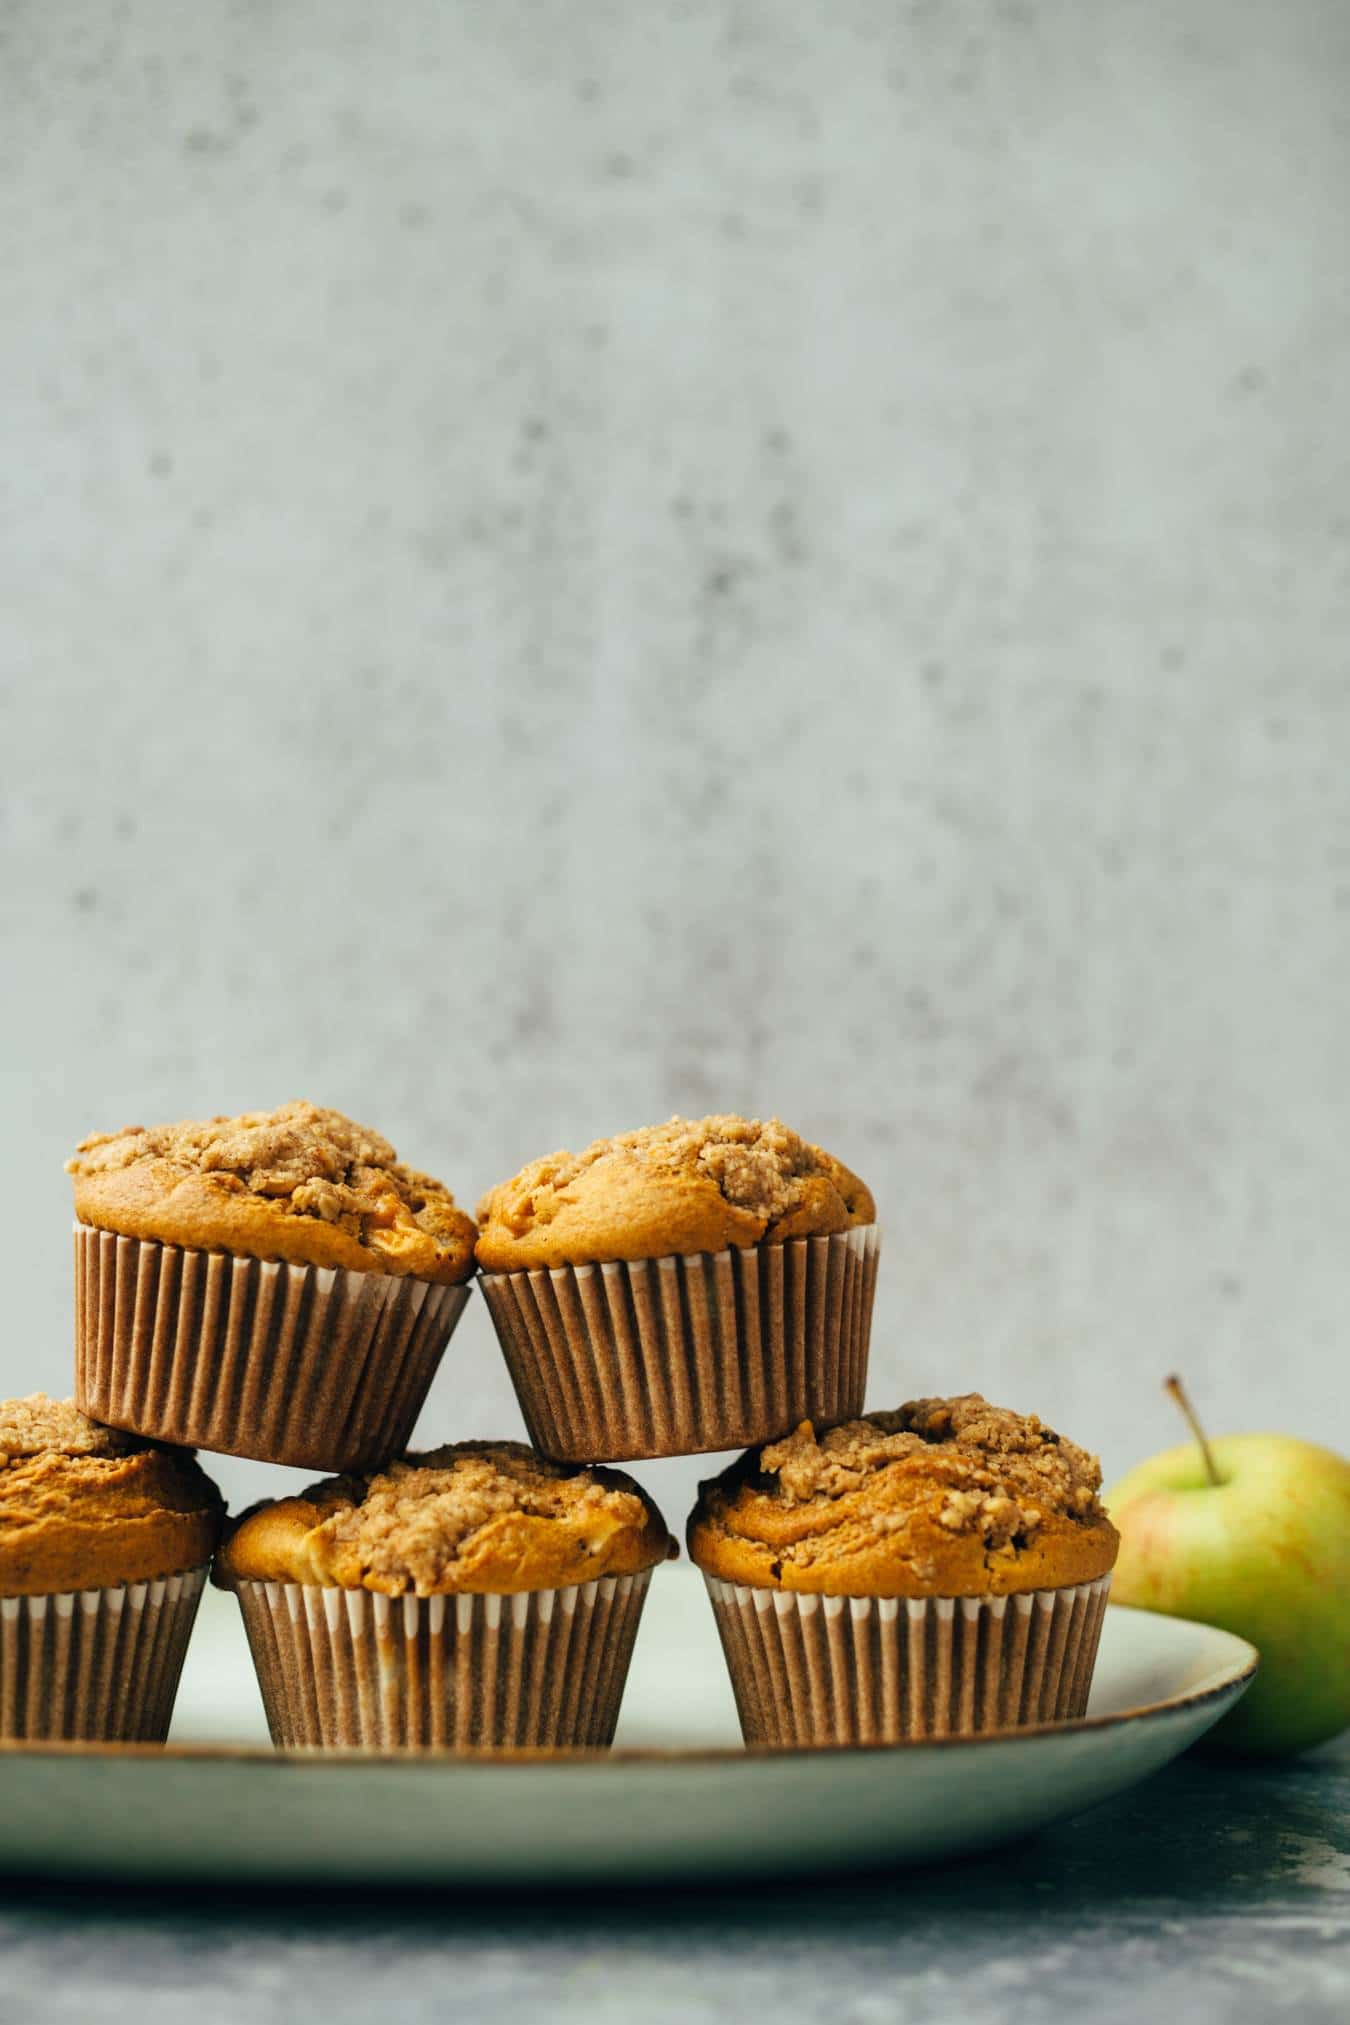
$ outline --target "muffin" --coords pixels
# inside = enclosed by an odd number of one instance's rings
[[[38,1395],[0,1403],[0,1739],[162,1742],[167,1735],[183,1660],[224,1509],[219,1494],[191,1457],[94,1424],[69,1403]]]
[[[862,1408],[878,1248],[874,1201],[866,1186],[839,1161],[781,1124],[723,1115],[641,1129],[538,1160],[489,1193],[479,1205],[481,1282],[533,1442],[550,1455],[573,1460],[623,1460],[729,1449],[783,1434],[802,1419],[844,1419]]]
[[[1099,1501],[1099,1462],[1040,1423],[970,1394],[950,1399],[922,1399],[817,1433],[807,1422],[788,1438],[745,1455],[702,1489],[688,1531],[689,1552],[706,1577],[747,1743],[781,1744],[873,1743],[1003,1729],[1079,1716],[1085,1709],[1118,1537]]]
[[[342,1476],[310,1487],[302,1496],[259,1505],[237,1522],[220,1551],[213,1579],[238,1595],[274,1742],[278,1745],[401,1749],[606,1746],[611,1742],[651,1570],[675,1550],[659,1513],[631,1478],[607,1470],[568,1470],[515,1443],[468,1442],[409,1457],[372,1476]]]
[[[467,1300],[476,1228],[442,1184],[399,1163],[389,1142],[338,1112],[295,1101],[276,1110],[88,1137],[66,1165],[75,1182],[76,1403],[101,1422],[162,1440],[276,1463],[328,1470],[371,1466],[405,1446],[443,1351]]]

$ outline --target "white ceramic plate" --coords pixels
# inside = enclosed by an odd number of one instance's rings
[[[658,1573],[641,1627],[615,1752],[543,1760],[281,1756],[272,1752],[234,1599],[208,1590],[186,1669],[170,1749],[0,1748],[0,1871],[16,1873],[255,1882],[282,1877],[329,1884],[576,1884],[602,1880],[631,1883],[814,1873],[929,1861],[994,1845],[1080,1811],[1151,1774],[1193,1743],[1239,1698],[1256,1667],[1256,1652],[1240,1638],[1205,1626],[1116,1607],[1108,1611],[1089,1715],[1081,1721],[982,1739],[811,1752],[744,1752],[703,1582],[687,1566]]]

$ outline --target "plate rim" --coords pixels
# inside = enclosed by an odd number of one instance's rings
[[[1029,1743],[1050,1736],[1075,1736],[1192,1712],[1215,1700],[1244,1692],[1259,1669],[1258,1648],[1238,1633],[1197,1620],[1115,1603],[1112,1609],[1217,1635],[1240,1649],[1224,1667],[1224,1679],[1170,1697],[1107,1713],[967,1734],[873,1742],[846,1741],[814,1745],[760,1744],[677,1747],[648,1746],[586,1747],[576,1749],[508,1748],[459,1752],[453,1750],[285,1749],[273,1746],[196,1743],[165,1744],[76,1740],[0,1739],[0,1761],[15,1758],[75,1758],[114,1762],[254,1763],[281,1769],[357,1771],[377,1766],[413,1769],[432,1766],[464,1772],[511,1767],[566,1773],[606,1766],[750,1765],[767,1760],[810,1762],[847,1755],[889,1758],[899,1753],[980,1749],[988,1745]]]

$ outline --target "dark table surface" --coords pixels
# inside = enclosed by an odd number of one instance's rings
[[[699,1893],[520,1897],[309,1896],[290,1890],[247,1898],[59,1886],[0,1887],[0,2018],[4,2025],[112,2019],[197,2025],[228,2021],[476,2020],[491,2025],[546,2019],[693,2025],[756,2017],[796,2021],[963,2021],[963,2025],[1150,2019],[1165,2021],[1350,2020],[1350,1733],[1337,1744],[1283,1767],[1187,1758],[1120,1799],[1010,1848],[943,1868],[780,1888]]]

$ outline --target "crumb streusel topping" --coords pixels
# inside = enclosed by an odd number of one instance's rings
[[[485,1588],[509,1591],[556,1586],[647,1567],[664,1558],[671,1544],[660,1516],[632,1480],[613,1470],[568,1467],[515,1442],[469,1442],[408,1456],[375,1473],[331,1478],[310,1486],[300,1497],[259,1506],[242,1518],[221,1555],[225,1578],[296,1580],[423,1597]]]
[[[441,1182],[399,1161],[391,1143],[335,1110],[296,1100],[275,1110],[89,1135],[66,1164],[75,1181],[76,1211],[83,1221],[128,1235],[258,1256],[447,1280],[462,1279],[471,1271],[475,1226]]]
[[[135,1436],[94,1423],[78,1410],[72,1400],[56,1400],[41,1392],[0,1402],[0,1469],[17,1460],[48,1454],[70,1457],[125,1457],[149,1445]]]
[[[874,1220],[876,1208],[866,1186],[839,1161],[780,1122],[719,1113],[696,1121],[675,1117],[665,1123],[598,1139],[577,1154],[561,1151],[536,1160],[485,1196],[479,1206],[479,1261],[493,1269],[615,1258],[634,1258],[832,1232]]]
[[[417,1592],[431,1594],[444,1587],[454,1567],[493,1520],[511,1512],[558,1522],[599,1537],[614,1526],[643,1528],[647,1510],[637,1492],[610,1488],[590,1471],[576,1472],[544,1461],[524,1445],[503,1443],[492,1447],[447,1446],[398,1463],[359,1484],[359,1501],[340,1507],[326,1523],[335,1545],[353,1554],[371,1575],[405,1583]]]
[[[779,1441],[747,1452],[719,1477],[703,1484],[689,1530],[690,1554],[706,1571],[727,1580],[827,1594],[897,1596],[1004,1594],[1094,1579],[1112,1566],[1119,1541],[1099,1499],[1101,1472],[1097,1459],[1032,1416],[992,1406],[977,1393],[947,1398],[924,1398],[817,1432],[808,1421]]]
[[[947,1477],[938,1522],[951,1533],[975,1532],[992,1547],[1031,1536],[1051,1513],[1089,1522],[1101,1518],[1099,1460],[1045,1426],[1036,1415],[1025,1416],[989,1404],[979,1393],[950,1398],[922,1399],[833,1428],[817,1437],[808,1424],[760,1452],[763,1476],[776,1478],[779,1495],[788,1506],[865,1494],[870,1479],[898,1464],[925,1462],[936,1449]],[[876,1515],[887,1524],[896,1516],[888,1512]]]

